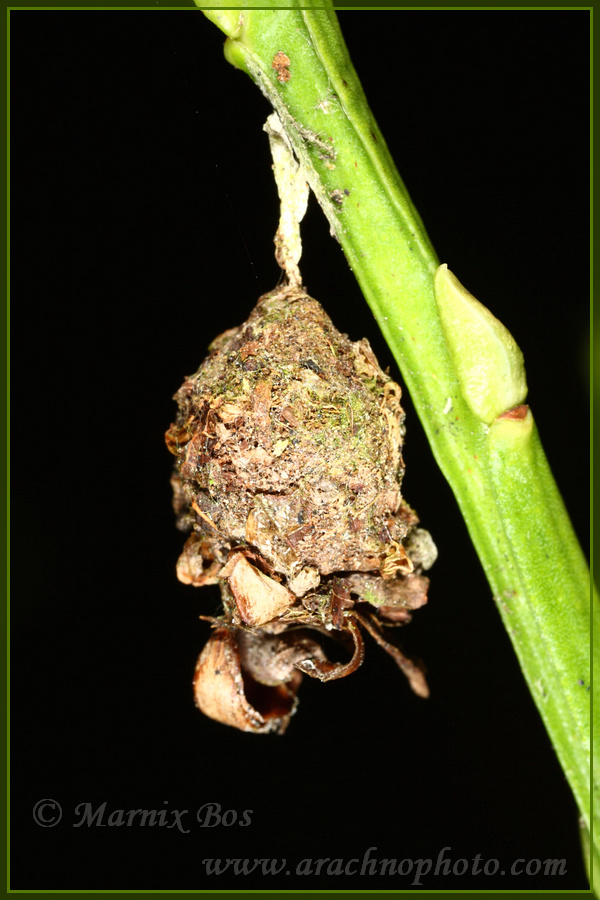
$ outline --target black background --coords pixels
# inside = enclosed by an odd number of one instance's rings
[[[305,678],[298,712],[284,737],[246,735],[207,720],[193,706],[190,677],[210,627],[196,618],[219,604],[217,588],[194,589],[178,584],[173,569],[182,544],[170,507],[170,460],[162,435],[174,416],[173,392],[201,361],[213,336],[245,319],[257,298],[279,279],[271,245],[279,212],[263,125],[269,106],[248,78],[222,61],[222,34],[197,11],[15,12],[11,13],[12,394],[12,665],[13,879],[15,889],[409,889],[411,877],[206,877],[202,859],[220,857],[286,857],[291,868],[304,857],[361,858],[369,846],[377,859],[433,857],[497,859],[508,869],[513,859],[566,858],[567,874],[559,878],[455,875],[424,879],[425,888],[585,888],[575,804],[524,681],[450,490],[438,471],[408,396],[404,492],[434,536],[441,555],[431,574],[430,602],[402,635],[404,650],[426,660],[432,694],[427,702],[414,697],[392,661],[370,641],[362,670],[328,686]],[[583,12],[362,12],[339,13],[349,50],[388,144],[441,259],[510,328],[525,354],[533,413],[578,534],[587,550],[589,486],[586,347],[588,314],[588,16]],[[305,284],[350,338],[369,337],[384,368],[394,362],[314,199],[303,226]],[[77,804],[107,802],[107,809],[185,809],[189,835],[174,829],[73,827]],[[206,801],[251,814],[251,827],[199,827],[194,812]],[[34,825],[31,809],[41,797],[60,802],[64,819],[53,829]]]

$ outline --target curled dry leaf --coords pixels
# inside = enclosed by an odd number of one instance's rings
[[[424,673],[381,634],[383,625],[409,623],[412,612],[427,603],[428,579],[421,573],[435,561],[436,549],[427,531],[417,527],[419,518],[402,498],[404,416],[400,388],[382,371],[366,339],[354,343],[336,329],[320,304],[297,286],[287,285],[262,297],[246,322],[216,339],[196,375],[186,378],[176,397],[179,415],[166,434],[167,445],[175,457],[174,507],[180,529],[192,530],[176,568],[180,581],[197,586],[220,583],[224,612],[215,622],[217,629],[199,660],[195,683],[197,705],[210,717],[250,732],[283,731],[294,709],[301,672],[324,681],[346,676],[360,666],[364,653],[362,627],[396,660],[416,694],[427,696]],[[339,641],[348,653],[347,663],[330,662],[317,638],[325,636]]]
[[[227,628],[219,628],[212,635],[200,656],[196,668],[194,680],[195,699],[200,710],[208,716],[224,724],[231,725],[241,730],[257,733],[283,732],[296,705],[296,689],[302,676],[290,674],[289,685],[278,681],[274,684],[264,684],[254,678],[248,670],[242,668],[241,655],[234,631]]]

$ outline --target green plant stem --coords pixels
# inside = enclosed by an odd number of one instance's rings
[[[205,14],[227,34],[226,58],[251,76],[276,109],[296,154],[395,357],[441,469],[452,488],[489,581],[496,602],[532,694],[552,740],[588,830],[592,819],[590,795],[590,584],[588,568],[546,460],[530,410],[522,418],[496,419],[490,426],[479,419],[468,405],[442,327],[433,286],[438,260],[379,131],[351,63],[332,7],[311,10],[296,8],[281,10],[207,10]],[[598,789],[592,797],[596,849],[600,838]],[[279,50],[291,60],[285,72],[271,66]]]

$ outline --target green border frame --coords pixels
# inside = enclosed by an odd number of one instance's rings
[[[6,12],[3,41],[6,52],[6,87],[4,93],[6,100],[6,138],[4,142],[6,165],[6,180],[3,190],[6,207],[6,239],[4,245],[6,280],[6,292],[2,297],[6,335],[6,367],[1,370],[6,389],[0,392],[6,426],[6,532],[5,555],[2,559],[6,572],[6,776],[4,793],[6,800],[6,839],[4,846],[6,857],[6,893],[33,896],[42,894],[173,894],[215,896],[223,895],[286,894],[310,896],[392,894],[426,897],[448,894],[466,894],[471,896],[504,895],[506,890],[435,890],[431,891],[353,890],[200,890],[54,890],[42,891],[10,890],[10,847],[10,751],[9,747],[10,731],[10,499],[10,207],[10,13],[21,11],[66,10],[81,11],[174,10],[201,13],[192,0],[187,4],[157,0],[153,6],[144,0],[126,5],[82,5],[76,2],[57,5],[50,2],[33,5],[3,4]],[[422,10],[491,11],[509,10],[518,11],[587,11],[591,13],[590,58],[591,70],[590,118],[593,123],[593,47],[594,43],[593,6],[569,6],[559,3],[506,6],[471,6],[439,5],[400,6],[391,2],[375,6],[354,3],[334,4],[335,9],[373,11],[392,10],[407,11]],[[590,293],[591,344],[590,361],[590,387],[591,451],[590,470],[591,496],[596,507],[593,476],[595,407],[594,386],[597,379],[600,390],[600,373],[596,376],[594,370],[594,350],[597,345],[600,351],[600,325],[594,326],[595,300],[592,287]],[[510,892],[510,897],[518,900],[534,895],[558,895],[563,897],[592,895],[591,889],[582,891],[538,890]],[[245,4],[246,8],[282,9],[289,8],[285,2],[263,4]],[[592,514],[591,537],[591,572],[593,581],[595,549]],[[593,192],[590,196],[590,243],[593,249]],[[593,184],[593,130],[590,137],[590,183]],[[593,285],[593,252],[590,263],[590,284]],[[232,3],[227,9],[243,8],[242,4]],[[598,705],[594,702],[594,710],[600,715]]]

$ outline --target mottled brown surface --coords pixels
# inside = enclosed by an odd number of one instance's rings
[[[224,602],[222,624],[279,633],[297,624],[353,638],[355,662],[363,647],[355,629],[360,616],[355,604],[396,622],[410,620],[409,610],[425,604],[428,580],[419,572],[433,561],[435,550],[426,532],[415,528],[419,518],[401,498],[403,421],[400,387],[381,370],[367,340],[352,342],[336,329],[320,304],[296,288],[284,287],[262,297],[246,322],[215,339],[197,374],[186,378],[176,397],[179,414],[165,437],[175,457],[174,506],[180,528],[192,531],[178,564],[178,578],[188,584],[221,583]],[[323,680],[344,675],[357,665],[332,666],[307,643],[306,660],[295,659],[296,668]],[[350,576],[343,584],[349,599],[340,605],[340,587],[333,589],[336,573]]]

